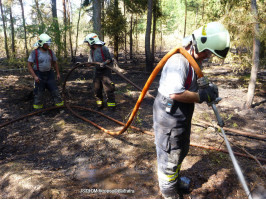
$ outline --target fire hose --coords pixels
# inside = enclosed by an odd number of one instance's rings
[[[205,87],[209,84],[207,80],[203,75],[198,65],[195,61],[190,54],[188,54],[186,50],[182,48],[176,48],[164,56],[153,71],[147,81],[143,89],[133,110],[126,124],[123,128],[123,129],[117,132],[107,130],[101,127],[97,127],[99,128],[105,132],[111,135],[119,135],[126,131],[132,122],[136,114],[145,95],[154,79],[159,72],[163,67],[168,59],[175,53],[179,53],[183,54],[192,66],[194,69],[198,77],[199,81],[199,83],[201,83],[200,87]],[[221,99],[222,98],[218,98],[213,102],[212,102],[207,105],[211,106],[214,112],[218,122],[218,124],[221,128],[222,133],[230,156],[235,169],[241,183],[248,197],[248,198],[252,199],[252,197],[247,185],[244,177],[240,167],[235,157],[231,147],[223,129],[224,123],[220,116],[215,104],[217,104]],[[71,111],[74,115],[74,111],[66,104],[66,105]],[[66,79],[66,81],[68,77],[71,72],[71,70]],[[65,83],[63,88],[65,89]],[[84,63],[87,64],[92,64],[90,63]]]
[[[185,56],[188,61],[194,69],[197,74],[199,78],[203,77],[203,74],[200,69],[198,65],[191,55],[183,48],[175,48],[166,54],[157,65],[149,77],[145,84],[132,112],[127,122],[124,126],[120,131],[116,131],[108,130],[100,126],[89,120],[86,120],[86,121],[90,123],[94,126],[108,134],[115,136],[119,135],[125,132],[131,124],[141,104],[141,103],[145,96],[149,88],[156,76],[160,71],[171,56],[177,53],[180,53]],[[97,65],[98,65],[98,63],[94,63],[88,62],[86,63],[81,63],[77,65],[69,71],[65,79],[65,81],[63,85],[63,95],[65,95],[65,91],[66,83],[71,73],[76,69],[81,66],[87,65],[85,66],[90,67]],[[84,120],[85,120],[82,116],[79,115],[71,109],[69,105],[66,100],[65,106],[74,114],[74,115]]]
[[[148,79],[143,89],[127,122],[122,129],[123,130],[118,131],[114,131],[108,130],[100,126],[89,120],[87,120],[87,121],[101,130],[111,135],[119,135],[125,132],[128,128],[132,122],[139,108],[141,103],[147,92],[149,88],[156,76],[163,67],[167,61],[173,54],[180,53],[185,56],[188,61],[194,69],[196,73],[198,78],[204,78],[202,73],[198,65],[193,58],[185,49],[181,48],[175,48],[164,56],[155,68]],[[221,128],[226,145],[233,163],[235,169],[242,185],[248,197],[252,199],[251,194],[246,183],[242,172],[238,164],[230,145],[222,127],[224,126],[223,122],[220,116],[215,104],[217,104],[220,99],[217,99],[216,101],[209,104],[212,108],[216,116],[218,123],[218,124]],[[70,70],[65,79],[65,81],[63,86],[63,90],[64,100],[65,98],[65,88],[67,80],[69,77],[72,71],[84,64],[90,67],[93,66],[97,65],[97,63],[81,63],[76,66]],[[83,117],[74,112],[70,105],[65,100],[65,105],[73,114],[82,119],[85,120]],[[52,107],[48,110],[56,109]],[[35,112],[35,114],[37,113],[39,112]],[[11,123],[13,122],[9,122],[7,123]],[[75,107],[78,108],[80,107]]]

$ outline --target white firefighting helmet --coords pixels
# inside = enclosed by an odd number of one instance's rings
[[[44,33],[39,36],[38,44],[40,47],[44,47],[43,46],[45,43],[49,45],[52,43],[51,37],[48,35]]]
[[[220,23],[218,22],[212,22],[205,25],[203,26],[193,32],[192,37],[192,45],[195,47],[196,53],[201,52],[205,50],[209,50],[217,56],[221,58],[225,58],[229,50],[230,42],[230,38],[228,30]]]
[[[89,43],[91,45],[97,44],[100,45],[105,45],[105,43],[99,39],[98,35],[94,33],[92,33],[88,34],[85,38],[84,43]]]

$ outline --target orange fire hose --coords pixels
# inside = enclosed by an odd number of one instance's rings
[[[199,78],[203,77],[203,74],[200,69],[198,65],[191,55],[183,48],[175,48],[166,54],[157,65],[151,74],[146,83],[141,93],[129,118],[127,122],[124,126],[120,131],[116,131],[108,130],[94,123],[95,122],[87,121],[90,123],[94,126],[108,134],[113,135],[119,135],[125,132],[132,122],[139,108],[141,103],[145,96],[149,88],[156,76],[160,71],[163,67],[167,61],[173,54],[180,53],[184,56],[186,57],[186,58],[194,69],[198,77]],[[97,65],[99,63],[82,63],[77,66],[73,68],[72,69],[68,74],[66,78],[67,81],[67,79],[72,71],[80,65],[84,64],[90,67],[91,66]],[[65,100],[66,107],[74,114],[78,117],[84,120],[86,120],[81,116],[75,113],[70,107],[66,101]],[[63,86],[63,95],[65,88],[66,82],[66,80]]]
[[[141,103],[147,92],[149,88],[156,76],[163,67],[167,61],[172,55],[176,53],[180,53],[186,57],[186,58],[192,66],[197,74],[198,78],[204,77],[198,65],[190,54],[183,48],[175,48],[166,54],[162,59],[157,65],[148,79],[145,85],[131,114],[126,124],[120,124],[125,126],[119,131],[114,131],[108,130],[85,118],[73,111],[73,110],[69,104],[65,99],[65,89],[67,80],[71,73],[73,71],[77,68],[83,65],[85,65],[88,67],[92,67],[96,65],[98,65],[98,63],[81,63],[72,68],[67,75],[64,82],[63,87],[63,97],[65,101],[65,105],[68,109],[71,112],[76,116],[83,120],[87,121],[88,122],[97,128],[111,135],[119,135],[126,131],[132,122],[139,108]],[[54,109],[56,109],[56,107],[53,107],[43,110],[32,113],[26,116],[31,116],[42,112]],[[1,125],[0,128],[23,118],[25,117],[23,117],[7,122]],[[152,134],[148,131],[144,131],[140,129],[139,128],[140,131],[145,132],[148,134]],[[134,129],[138,129],[135,126]],[[100,113],[99,111],[98,114]]]
[[[136,114],[145,95],[156,76],[163,67],[167,61],[173,54],[180,53],[184,56],[185,56],[194,69],[198,77],[199,78],[203,77],[203,74],[200,69],[198,65],[191,55],[183,48],[175,48],[166,54],[157,65],[148,79],[142,91],[134,108],[126,124],[121,131],[117,132],[110,132],[107,134],[114,135],[119,135],[126,131],[132,122]]]
[[[133,129],[137,130],[150,135],[154,135],[152,132],[143,130],[139,128],[130,125],[134,118],[136,114],[145,95],[153,81],[156,76],[163,67],[167,61],[172,55],[176,53],[180,53],[185,56],[197,74],[198,78],[204,77],[198,65],[193,58],[185,49],[181,48],[176,48],[166,54],[153,71],[146,83],[142,91],[131,115],[127,123],[125,124],[108,116],[107,116],[100,112],[87,108],[79,106],[70,106],[66,101],[66,105],[59,107],[55,106],[37,111],[7,122],[0,124],[0,129],[12,123],[20,120],[26,117],[28,117],[44,112],[52,110],[66,107],[76,116],[85,121],[90,123],[94,126],[108,134],[113,135],[119,135],[126,131],[129,126]],[[83,110],[88,110],[88,111],[97,113],[125,127],[119,132],[110,131],[83,117],[75,112],[72,108]],[[63,96],[65,100],[65,90],[66,82],[71,72],[80,66],[85,65],[91,67],[96,65],[99,63],[80,63],[71,69],[67,75],[64,82],[63,87]],[[191,146],[220,151],[227,153],[229,153],[225,150],[221,150],[213,147],[205,146],[194,144],[190,144]],[[255,159],[249,155],[238,153],[234,154],[245,157]],[[259,160],[265,162],[265,159],[263,158],[256,157],[256,160]]]

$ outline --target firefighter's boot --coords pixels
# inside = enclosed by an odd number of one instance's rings
[[[109,102],[107,101],[108,110],[109,109],[113,111],[115,111],[116,107],[116,103],[114,102]]]
[[[172,191],[173,192],[165,191],[161,191],[161,193],[164,199],[179,199],[180,197],[181,196],[177,193]]]
[[[183,193],[181,194],[186,194],[190,193],[191,184],[191,180],[189,178],[185,177],[180,177],[180,179],[178,181],[177,187],[179,192]]]
[[[102,100],[98,100],[97,98],[96,102],[97,106],[97,110],[102,110],[103,108],[103,101]]]
[[[45,92],[41,91],[37,91],[34,95],[34,97],[33,106],[34,110],[38,110],[43,108],[42,100],[43,98],[43,93]]]
[[[62,106],[64,105],[64,101],[63,101],[59,92],[59,90],[55,90],[51,92],[55,105],[55,106],[59,106],[57,107]]]

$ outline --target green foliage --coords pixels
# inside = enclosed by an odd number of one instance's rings
[[[239,127],[238,126],[237,123],[234,122],[232,126],[235,128]]]
[[[129,0],[125,0],[125,3],[127,11],[131,13],[139,14],[143,14],[147,9],[147,0],[133,0],[135,1]]]
[[[225,0],[217,1],[213,0],[209,0],[204,4],[209,5],[205,8],[206,12],[207,20],[212,21],[219,21],[223,23],[227,28],[229,30],[231,43],[231,48],[238,48],[246,50],[244,53],[234,54],[228,54],[226,59],[232,63],[232,67],[236,70],[244,70],[251,67],[252,63],[252,57],[253,41],[255,33],[254,32],[254,25],[256,22],[254,17],[251,12],[251,7],[250,0]],[[261,42],[265,41],[266,35],[264,19],[265,19],[265,10],[264,6],[261,1],[257,1],[258,11],[258,23],[260,23],[260,32],[257,36]],[[264,57],[265,56],[261,56],[263,64]]]
[[[219,21],[224,24],[230,33],[231,41],[231,48],[242,48],[248,50],[244,53],[240,54],[229,53],[225,61],[230,61],[234,70],[241,70],[250,68],[252,61],[253,37],[255,35],[253,26],[256,21],[251,13],[250,0],[186,0],[187,4],[187,22],[186,31],[187,35],[200,26],[211,21]],[[125,21],[133,14],[133,20],[138,21],[134,25],[134,34],[145,33],[146,28],[147,0],[119,0],[121,8],[125,2],[126,10],[126,14],[122,15],[120,8],[117,12],[114,7],[114,1],[110,1],[104,0],[105,3],[108,7],[104,15],[104,20],[103,27],[104,31],[109,37],[113,41],[114,36],[118,36],[120,44],[122,43],[128,22]],[[70,28],[69,26],[63,27],[63,20],[59,17],[59,25],[53,23],[50,1],[39,0],[39,6],[44,26],[40,22],[41,20],[38,14],[36,6],[34,2],[31,3],[24,1],[24,5],[31,5],[23,8],[30,9],[29,15],[25,16],[27,19],[27,33],[28,41],[30,48],[35,43],[38,35],[45,31],[51,36],[56,45],[52,46],[53,50],[61,49],[60,39],[62,39],[62,33]],[[181,40],[183,36],[185,16],[185,0],[156,0],[156,15],[159,17],[157,25],[157,32],[162,33],[165,44],[169,44],[173,38],[177,38]],[[257,19],[260,24],[260,32],[257,36],[261,42],[261,64],[265,66],[265,41],[266,35],[265,20],[266,16],[264,0],[257,0],[258,10],[258,17]],[[21,18],[21,9],[17,14],[13,9],[13,14],[15,26],[15,35],[17,52],[24,52],[24,31]],[[91,17],[92,13],[91,10],[87,10],[81,17],[80,33],[79,36],[81,38],[92,29],[91,21],[87,21],[85,17]],[[5,2],[4,9],[6,20],[8,39],[8,46],[11,45],[9,10]],[[84,0],[83,5],[85,9],[91,9],[92,0]],[[72,13],[74,13],[72,20],[74,25],[76,20],[78,11],[74,9]],[[0,47],[4,50],[4,39],[1,35]],[[17,6],[20,8],[18,1],[13,1],[13,6]],[[0,18],[1,22],[0,31],[3,32],[2,23],[2,19]],[[138,39],[142,37],[137,35]],[[1,56],[5,55],[4,51]]]
[[[166,34],[172,34],[170,33],[179,34],[176,36],[182,37],[184,29],[185,21],[185,1],[183,0],[161,0],[162,17],[161,22],[162,24],[163,22],[163,29],[162,31]],[[201,0],[200,2],[195,0],[187,0],[187,22],[186,29],[187,35],[192,33],[192,31],[198,27],[198,23],[202,21],[200,17],[201,13]]]
[[[226,154],[221,152],[216,152],[218,153],[213,153],[209,154],[210,156],[210,158],[211,162],[209,164],[212,166],[216,166],[218,164],[222,164],[224,160],[228,159],[227,158],[227,155]]]
[[[12,57],[8,60],[5,60],[1,63],[8,66],[19,68],[22,69],[26,69],[27,64],[27,60],[24,58],[16,58]]]
[[[223,1],[212,0],[208,0],[207,5],[208,5],[206,9],[207,11],[206,15],[208,20],[211,21],[215,21],[219,20],[223,15],[224,17],[225,12],[225,8],[222,2]]]
[[[135,121],[137,125],[141,127],[142,126],[143,118],[142,120],[140,112],[137,112],[136,118]]]
[[[145,33],[146,29],[146,19],[140,18],[142,19],[138,19],[137,27],[134,29],[134,32],[138,34],[139,33]]]
[[[114,4],[111,4],[107,9],[106,13],[105,22],[102,27],[104,31],[109,37],[114,38],[115,36],[118,37],[120,42],[124,41],[123,40],[123,32],[126,30],[127,24],[125,17],[122,14],[120,9],[116,9]]]
[[[183,14],[184,16],[184,7],[182,4],[178,3],[178,0],[173,1],[167,0],[162,0],[162,4],[161,2],[162,8],[162,12],[163,16],[161,20],[162,20],[163,26],[163,30],[161,31],[168,33],[172,32],[180,27],[181,30],[180,23],[176,23],[179,21],[179,22],[181,21],[180,19]]]

